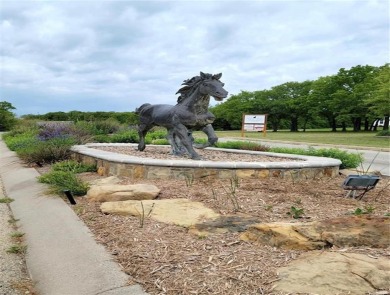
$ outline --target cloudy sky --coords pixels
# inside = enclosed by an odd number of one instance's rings
[[[198,75],[200,71],[208,73],[223,73],[222,80],[230,94],[237,94],[244,90],[250,91],[266,89],[290,81],[314,80],[321,76],[336,74],[339,69],[362,65],[382,66],[389,61],[389,0],[353,0],[247,1],[87,1],[36,1],[0,0],[0,47],[1,51],[0,78],[0,101],[7,101],[13,104],[17,115],[77,110],[82,111],[132,111],[144,102],[175,104],[177,98],[175,94],[183,80]]]

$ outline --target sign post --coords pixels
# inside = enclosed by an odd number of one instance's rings
[[[241,136],[244,137],[244,133],[245,131],[254,132],[262,132],[264,137],[266,136],[267,119],[267,115],[265,114],[243,114],[242,125]]]

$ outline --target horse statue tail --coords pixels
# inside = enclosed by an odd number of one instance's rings
[[[142,105],[138,108],[136,108],[135,113],[138,114],[146,107],[152,105],[150,103],[146,103]]]

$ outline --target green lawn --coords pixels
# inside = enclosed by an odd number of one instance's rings
[[[298,142],[313,144],[324,144],[337,145],[365,147],[373,147],[377,148],[390,149],[390,137],[377,137],[375,132],[347,132],[313,131],[299,132],[279,131],[277,132],[267,132],[264,138],[263,133],[253,132],[245,132],[245,138],[251,139],[283,141]],[[226,137],[235,138],[241,138],[241,131],[217,131],[217,136],[220,138]],[[202,132],[194,133],[195,137],[204,137]]]

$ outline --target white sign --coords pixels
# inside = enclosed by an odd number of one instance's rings
[[[241,133],[242,137],[244,137],[244,132],[246,131],[259,132],[263,132],[263,136],[265,136],[266,132],[267,116],[266,114],[243,114],[242,126]]]
[[[244,124],[264,124],[265,122],[265,115],[244,115]]]
[[[257,132],[263,131],[264,127],[263,123],[262,125],[258,124],[244,124],[244,131],[259,131]]]

